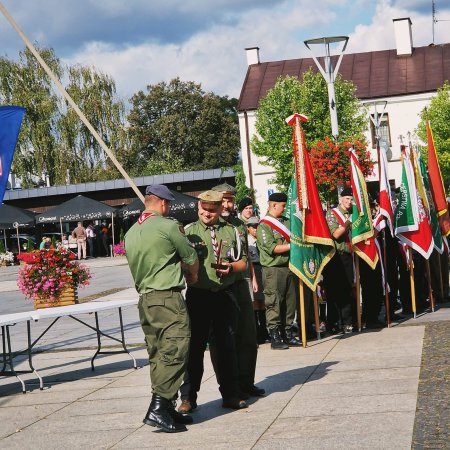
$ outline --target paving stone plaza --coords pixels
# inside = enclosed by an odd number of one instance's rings
[[[0,449],[120,449],[124,448],[217,449],[450,449],[450,363],[450,304],[443,304],[438,310],[381,330],[328,337],[309,343],[307,348],[293,348],[283,351],[272,351],[268,343],[259,347],[256,383],[267,391],[267,397],[250,400],[249,409],[235,411],[223,410],[215,376],[207,353],[205,359],[205,373],[199,397],[199,407],[193,415],[194,422],[185,433],[171,434],[161,433],[141,422],[151,397],[147,356],[135,306],[124,308],[123,315],[126,341],[140,368],[135,370],[127,354],[100,355],[96,361],[96,371],[91,371],[90,360],[96,348],[96,334],[67,317],[60,319],[35,349],[33,364],[44,380],[44,390],[40,391],[37,378],[32,374],[20,375],[26,383],[27,393],[22,395],[20,384],[15,377],[0,377]],[[79,292],[82,299],[106,296],[110,299],[128,299],[137,297],[125,259],[103,259],[88,261],[94,275],[91,286]],[[0,268],[0,315],[32,309],[32,305],[15,287],[17,267]],[[107,332],[117,334],[120,329],[116,311],[99,313],[100,326]],[[24,323],[10,327],[14,350],[23,349],[26,344],[26,328]],[[44,321],[32,324],[32,338],[37,337],[50,323]],[[105,349],[115,351],[119,346],[104,340]],[[86,315],[86,322],[94,321],[93,315]],[[26,367],[25,360],[15,368]]]

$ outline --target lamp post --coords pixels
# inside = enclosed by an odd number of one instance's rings
[[[311,52],[312,57],[317,67],[324,78],[327,84],[332,132],[335,139],[337,139],[339,133],[337,109],[334,86],[335,78],[340,66],[349,38],[346,36],[336,36],[334,37],[327,37],[305,40],[304,44]],[[324,45],[325,47],[324,66],[322,66],[310,47],[314,45]],[[339,44],[342,43],[342,48],[339,53],[339,57],[336,66],[333,68],[331,57],[330,46],[332,44]]]

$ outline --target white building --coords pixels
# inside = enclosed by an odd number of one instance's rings
[[[400,135],[406,143],[408,132],[413,133],[420,120],[419,114],[446,80],[450,80],[450,44],[446,44],[414,48],[412,40],[411,21],[408,17],[394,20],[396,49],[344,55],[339,71],[343,78],[352,81],[357,88],[356,93],[361,102],[387,102],[385,113],[381,127],[381,138],[388,142],[390,149],[388,153],[390,177],[397,187],[400,183],[401,173],[400,150]],[[248,185],[256,190],[256,199],[263,213],[266,209],[268,193],[277,188],[268,181],[275,175],[273,168],[261,164],[259,158],[252,154],[249,144],[255,132],[256,113],[259,102],[274,85],[279,76],[295,76],[302,80],[303,73],[310,68],[317,72],[316,66],[312,58],[266,62],[260,62],[258,46],[246,49],[248,68],[238,105],[243,167]],[[376,162],[376,154],[373,125],[367,116],[367,141],[373,150],[372,159]],[[375,165],[374,175],[370,181],[378,180],[377,169]],[[369,114],[373,114],[374,108],[369,106]],[[308,111],[297,111],[307,115]],[[336,63],[337,57],[332,62]]]

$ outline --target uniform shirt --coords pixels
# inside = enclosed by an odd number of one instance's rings
[[[346,231],[340,238],[336,239],[333,236],[333,240],[335,241],[337,251],[343,253],[341,252],[351,253],[346,239]],[[339,221],[330,209],[327,213],[326,219],[331,233],[331,235],[335,232],[340,225]],[[350,217],[350,212],[345,210],[338,205],[338,210],[343,214],[346,220]]]
[[[185,227],[186,236],[196,250],[200,264],[198,276],[198,282],[193,286],[197,288],[206,289],[214,291],[222,290],[235,282],[240,273],[232,273],[221,278],[217,276],[215,269],[211,267],[211,263],[216,263],[216,258],[213,248],[211,238],[211,231],[209,227],[199,220]],[[214,226],[218,246],[222,240],[221,256],[223,261],[229,262],[233,262],[231,255],[233,250],[237,255],[237,240],[235,227],[221,219]],[[241,246],[241,254],[239,258],[247,262],[247,254],[245,246]]]
[[[181,268],[181,261],[191,266],[197,260],[196,253],[180,230],[179,224],[175,221],[164,217],[152,211],[156,216],[149,217],[142,223],[136,222],[125,235],[125,247],[127,260],[134,280],[136,289],[140,295],[155,290],[182,289],[186,286]]]
[[[287,242],[282,235],[268,225],[260,222],[260,223],[257,229],[257,244],[259,252],[261,265],[267,267],[288,266],[289,260],[289,252],[278,254],[273,253],[274,248],[278,245],[287,244]],[[286,226],[286,228],[290,229],[290,221],[285,217],[283,216],[277,219],[278,221]],[[269,213],[268,216],[273,217]]]

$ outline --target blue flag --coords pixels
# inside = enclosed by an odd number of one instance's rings
[[[25,108],[14,106],[0,106],[0,206],[1,206],[6,188],[9,174],[18,137],[23,118],[25,112]]]

